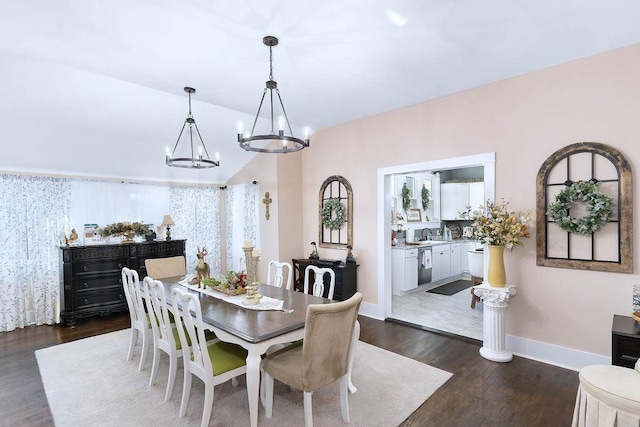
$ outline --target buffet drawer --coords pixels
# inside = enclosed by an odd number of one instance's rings
[[[91,292],[87,292],[80,294],[76,294],[74,298],[74,310],[80,310],[87,309],[111,303],[122,303],[126,302],[123,288],[119,289],[111,289]]]
[[[122,289],[122,278],[121,274],[111,274],[107,275],[102,275],[95,277],[89,276],[73,278],[73,291],[78,292],[88,292],[113,287]]]
[[[74,276],[78,276],[85,275],[108,272],[120,272],[122,268],[128,266],[128,257],[120,257],[122,258],[108,259],[100,259],[76,261],[72,263],[72,269]]]

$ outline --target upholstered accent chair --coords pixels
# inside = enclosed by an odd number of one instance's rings
[[[184,256],[175,256],[173,257],[145,259],[145,266],[147,271],[147,275],[154,279],[159,279],[168,277],[183,276],[186,274],[186,264]]]
[[[640,373],[635,369],[620,366],[608,365],[589,365],[579,369],[579,384],[572,423],[572,427],[581,427],[598,426],[602,427],[627,426],[635,426],[640,425]],[[640,366],[636,369],[640,370]]]
[[[290,290],[292,286],[292,265],[287,262],[281,262],[272,260],[268,263],[267,278],[267,284],[270,285],[282,288],[284,284],[286,290]]]
[[[330,268],[322,268],[312,265],[308,265],[305,270],[304,283],[304,293],[309,293],[310,276],[310,272],[314,272],[314,281],[312,289],[312,295],[322,297],[324,293],[324,275],[328,273],[330,277],[329,288],[327,298],[333,299],[335,284],[335,272]]]
[[[343,422],[349,422],[348,394],[348,379],[349,357],[352,350],[352,340],[354,328],[363,294],[357,292],[348,300],[331,304],[313,304],[308,306],[306,317],[304,340],[286,347],[265,357],[261,363],[265,374],[265,410],[267,419],[272,417],[274,379],[303,391],[305,426],[309,427],[313,425],[312,406],[312,395],[314,391],[340,380],[340,397]]]
[[[205,334],[200,301],[198,296],[184,291],[178,288],[173,288],[171,292],[172,307],[183,353],[184,373],[184,384],[179,414],[180,418],[185,415],[188,404],[192,380],[192,376],[195,375],[202,380],[205,386],[205,396],[201,426],[204,427],[208,425],[211,416],[215,386],[231,379],[233,386],[237,385],[236,377],[246,373],[246,363],[247,351],[238,345],[217,341],[212,343],[208,342]]]
[[[149,344],[152,339],[152,334],[150,321],[145,308],[142,292],[139,286],[139,277],[137,271],[124,267],[121,272],[124,291],[128,306],[131,322],[131,335],[129,349],[127,355],[127,361],[132,359],[134,349],[140,335],[142,339],[142,348],[138,371],[142,370],[147,357]]]

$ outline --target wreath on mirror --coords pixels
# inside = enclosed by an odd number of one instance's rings
[[[430,193],[428,189],[427,190],[426,185],[423,184],[422,193],[421,192],[422,200],[422,204],[423,210],[427,211],[430,201]]]
[[[402,206],[406,213],[410,207],[410,191],[406,184],[404,182],[401,192]]]
[[[320,211],[321,218],[323,226],[331,230],[335,230],[340,229],[345,222],[345,213],[346,209],[344,205],[340,202],[340,199],[336,198],[330,198],[325,201],[324,205]]]
[[[549,205],[546,214],[565,231],[586,235],[594,232],[600,229],[613,215],[612,208],[613,200],[599,191],[599,183],[593,179],[588,181],[580,181],[573,183],[557,195],[554,202]],[[580,218],[575,218],[570,216],[569,212],[575,201],[580,201],[586,203],[587,207],[587,215]]]

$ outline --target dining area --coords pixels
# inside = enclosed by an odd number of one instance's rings
[[[258,426],[260,406],[264,407],[264,417],[269,418],[279,409],[274,404],[274,379],[302,392],[305,426],[313,425],[312,392],[337,382],[340,390],[339,409],[335,422],[349,422],[349,394],[357,391],[350,379],[359,331],[357,317],[362,294],[357,293],[346,301],[335,301],[322,295],[333,297],[333,283],[329,274],[325,291],[322,271],[309,274],[303,293],[291,288],[291,266],[279,261],[270,262],[265,284],[258,281],[254,262],[247,263],[245,283],[232,292],[222,292],[187,274],[184,256],[163,259],[146,259],[146,277],[139,278],[136,269],[122,268],[122,279],[131,319],[131,331],[127,359],[131,361],[134,353],[139,354],[138,370],[143,371],[151,365],[149,386],[154,385],[162,352],[168,357],[169,367],[164,401],[170,401],[177,375],[183,375],[180,410],[175,416],[179,418],[196,409],[188,406],[193,375],[205,384],[205,396],[200,425],[207,426],[216,412],[214,390],[216,385],[229,381],[235,386],[239,377],[245,375],[250,426]]]

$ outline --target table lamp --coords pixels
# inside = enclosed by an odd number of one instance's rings
[[[161,226],[166,226],[166,240],[169,241],[171,240],[171,234],[170,227],[175,224],[174,223],[170,215],[164,215],[163,220],[161,224]]]

